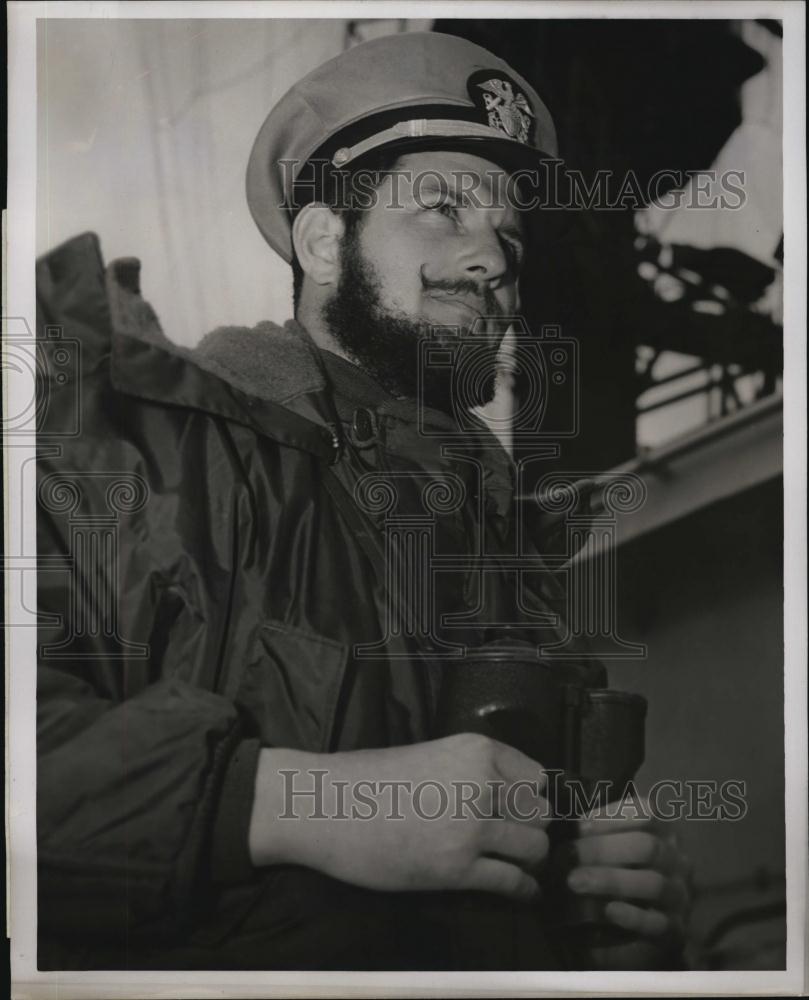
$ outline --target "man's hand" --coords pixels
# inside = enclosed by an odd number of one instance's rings
[[[250,853],[255,865],[290,863],[310,867],[350,883],[379,890],[483,890],[526,901],[540,892],[535,875],[548,850],[547,826],[551,810],[541,793],[547,779],[538,764],[512,747],[476,734],[463,734],[429,742],[393,748],[324,754],[278,749],[261,750],[249,836]],[[335,816],[336,793],[348,818],[315,818],[318,806],[313,797],[297,795],[290,809],[290,773],[295,770],[295,790],[315,788],[313,772],[325,771],[320,815]],[[412,791],[425,782],[420,804]],[[446,805],[436,785],[447,790]],[[278,818],[293,810],[297,818]],[[391,796],[399,785],[394,808]]]
[[[573,892],[603,898],[606,902],[603,913],[609,922],[631,933],[639,943],[645,941],[662,945],[683,940],[690,901],[689,864],[673,836],[658,819],[651,818],[647,802],[641,802],[642,809],[628,806],[623,815],[611,818],[608,810],[596,811],[579,823],[579,838],[574,842],[576,865],[568,876],[568,885]],[[621,960],[616,951],[612,957]]]

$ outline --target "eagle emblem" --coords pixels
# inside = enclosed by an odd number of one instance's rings
[[[489,126],[499,129],[510,137],[524,143],[528,143],[532,120],[534,114],[524,94],[513,86],[510,80],[504,79],[492,78],[476,85],[483,91],[482,95]]]

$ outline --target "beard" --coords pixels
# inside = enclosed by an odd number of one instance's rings
[[[335,293],[323,309],[323,318],[329,331],[349,358],[395,397],[410,399],[453,416],[465,409],[486,405],[495,395],[498,353],[503,331],[491,338],[477,337],[470,343],[471,326],[445,327],[384,307],[381,296],[382,283],[372,263],[364,255],[360,244],[359,227],[355,226],[346,233],[341,242],[341,274]],[[499,304],[488,288],[482,296],[477,284],[470,281],[428,281],[421,272],[422,288],[455,293],[467,291],[483,297],[487,318],[501,315]],[[419,346],[422,341],[427,341],[451,352],[452,363],[423,363]]]

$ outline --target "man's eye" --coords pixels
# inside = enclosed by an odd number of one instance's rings
[[[450,202],[437,202],[436,204],[424,206],[430,211],[437,212],[451,218],[455,218],[457,213],[457,205]]]

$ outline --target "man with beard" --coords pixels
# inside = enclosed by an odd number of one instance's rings
[[[458,38],[416,34],[380,39],[348,51],[291,88],[262,126],[248,167],[248,203],[265,239],[294,266],[296,318],[283,327],[219,328],[191,354],[172,347],[139,294],[137,264],[116,261],[103,276],[95,238],[84,236],[56,250],[39,264],[42,322],[81,339],[81,433],[60,455],[42,451],[38,553],[71,555],[71,586],[57,573],[40,573],[39,607],[51,619],[39,636],[39,968],[562,969],[568,961],[539,881],[549,847],[546,778],[539,763],[503,743],[472,733],[434,738],[442,656],[483,644],[494,624],[516,614],[508,575],[462,568],[470,554],[508,552],[515,533],[511,460],[483,424],[462,414],[492,398],[497,350],[519,303],[517,283],[527,237],[513,172],[557,153],[551,116],[531,87],[495,56]],[[602,898],[606,921],[629,936],[610,960],[630,968],[661,959],[660,947],[679,931],[686,900],[680,855],[647,819],[585,824],[570,856],[569,891]],[[74,550],[77,509],[87,532],[108,511],[119,487],[130,491],[117,508],[115,563],[90,543]],[[54,382],[41,432],[64,424],[75,394]],[[478,378],[457,380],[457,360],[471,344]],[[111,620],[87,628],[90,607],[115,609]],[[452,571],[430,574],[432,554],[457,559]],[[443,362],[424,364],[424,341],[443,349]],[[550,591],[531,597],[540,611],[555,600]]]

